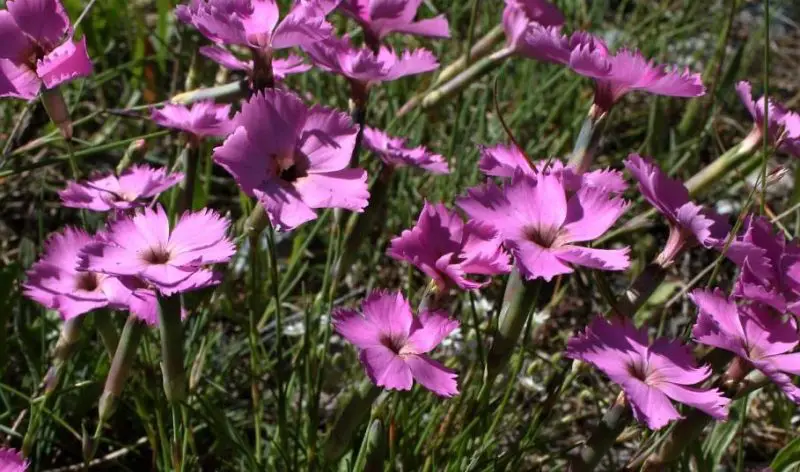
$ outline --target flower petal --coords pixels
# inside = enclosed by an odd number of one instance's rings
[[[86,48],[86,36],[77,42],[69,39],[53,50],[37,63],[36,73],[42,80],[47,88],[53,88],[61,84],[75,79],[81,77],[86,77],[91,75],[93,67]]]
[[[376,385],[392,390],[410,390],[413,384],[413,379],[411,371],[408,365],[400,357],[384,346],[365,348],[360,353],[359,357],[369,377]]]
[[[405,358],[405,362],[409,368],[414,379],[427,389],[443,397],[451,397],[458,394],[457,375],[455,371],[446,368],[442,365],[426,356],[418,355],[411,355]]]

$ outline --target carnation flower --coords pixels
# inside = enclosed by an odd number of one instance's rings
[[[143,205],[145,199],[151,198],[165,191],[183,180],[184,175],[178,172],[169,174],[162,168],[153,168],[146,165],[138,165],[130,168],[118,176],[111,174],[83,182],[70,181],[65,189],[58,193],[64,206],[74,208],[82,208],[94,211],[104,212],[111,210],[127,210]]]
[[[623,193],[628,187],[621,172],[611,169],[603,169],[579,174],[570,166],[565,166],[561,159],[538,160],[533,168],[528,158],[514,145],[505,145],[501,144],[490,147],[480,147],[480,153],[479,168],[485,175],[506,178],[510,178],[520,171],[526,175],[533,177],[543,173],[556,175],[563,180],[566,188],[573,192],[579,190],[582,186],[597,188],[610,193]]]
[[[359,349],[361,362],[367,374],[376,385],[391,390],[410,390],[415,380],[428,389],[441,396],[450,397],[458,394],[455,372],[446,368],[426,355],[442,342],[444,338],[459,326],[458,322],[450,318],[442,311],[425,311],[415,318],[409,304],[400,293],[378,292],[373,293],[362,302],[361,313],[353,310],[340,309],[335,311],[332,316],[335,331]]]
[[[539,26],[560,28],[565,19],[561,11],[553,4],[544,0],[506,0],[502,21],[508,47],[516,50],[524,47],[524,37],[529,29]]]
[[[299,0],[281,21],[277,2],[273,0],[191,0],[188,5],[179,5],[174,12],[179,20],[196,28],[205,36],[216,43],[223,44],[244,46],[259,50],[274,50],[306,45],[327,37],[332,33],[332,26],[325,20],[325,16],[331,11],[336,3],[314,0]]]
[[[31,100],[36,97],[43,84],[49,90],[65,82],[90,75],[92,71],[92,64],[88,56],[85,37],[78,41],[74,41],[72,28],[66,12],[59,0],[13,0],[6,3],[7,10],[0,11],[0,89],[0,97],[11,97]]]
[[[365,127],[363,134],[363,146],[377,154],[386,165],[397,167],[417,167],[438,174],[446,174],[450,172],[446,161],[443,156],[431,152],[422,146],[411,148],[406,147],[406,139],[393,137],[375,128]]]
[[[326,71],[347,77],[350,81],[365,87],[370,83],[392,81],[407,76],[431,71],[436,69],[439,65],[435,56],[429,51],[425,49],[418,49],[411,52],[405,51],[399,56],[392,50],[382,45],[377,53],[367,48],[356,48],[351,45],[349,38],[330,38],[304,47],[316,66]]]
[[[643,90],[653,94],[678,97],[695,97],[704,95],[705,91],[700,74],[692,73],[687,69],[681,70],[676,67],[660,65],[648,60],[638,50],[620,49],[614,54],[610,53],[604,41],[590,34],[578,31],[568,38],[557,29],[538,26],[528,29],[523,39],[524,43],[516,48],[521,54],[543,61],[558,63],[569,67],[577,73],[595,79],[595,91],[594,104],[599,114],[607,113],[624,95],[633,90]]]
[[[796,323],[793,319],[782,320],[781,316],[770,312],[767,307],[756,304],[737,306],[735,302],[726,298],[720,290],[710,291],[696,290],[689,296],[699,309],[697,320],[693,330],[693,336],[697,342],[734,353],[775,382],[793,402],[800,404],[800,388],[794,385],[789,375],[800,375],[800,353],[793,352],[799,342]]]
[[[25,472],[27,469],[29,464],[27,460],[25,460],[21,453],[11,448],[0,448],[0,471],[5,472]]]
[[[215,104],[212,100],[196,102],[189,107],[175,104],[167,104],[160,109],[152,109],[151,114],[151,119],[160,126],[183,131],[197,138],[201,138],[209,136],[224,137],[232,131],[233,122],[229,116],[231,106]]]
[[[46,242],[44,255],[29,269],[27,280],[23,285],[24,295],[50,309],[58,311],[65,321],[100,308],[127,309],[136,316],[151,324],[157,320],[155,293],[145,288],[144,284],[132,277],[113,277],[93,271],[78,270],[81,250],[95,243],[97,240],[79,228],[67,227],[62,232],[54,234]]]
[[[245,193],[256,197],[264,207],[272,223],[285,231],[316,218],[316,208],[343,208],[359,212],[365,208],[369,197],[366,171],[348,167],[355,144],[357,129],[346,114],[322,107],[309,108],[294,94],[277,90],[270,90],[253,96],[235,117],[238,126],[220,147],[214,149],[213,159],[232,175]]]
[[[239,70],[252,73],[254,68],[253,60],[241,60],[228,50],[218,46],[204,46],[199,49],[200,54],[210,59],[228,69],[233,70]],[[272,67],[273,75],[276,80],[283,80],[286,76],[305,72],[311,69],[310,65],[305,63],[302,57],[293,54],[289,54],[287,58],[273,58],[271,63]]]
[[[379,0],[344,0],[339,6],[340,10],[355,20],[364,30],[369,42],[376,44],[385,37],[392,33],[400,33],[439,38],[446,38],[450,37],[448,21],[444,15],[440,15],[434,18],[413,21],[423,0],[409,0],[390,2]]]
[[[502,241],[498,232],[492,227],[476,221],[465,222],[454,212],[448,211],[443,204],[432,205],[426,202],[416,225],[392,240],[387,254],[395,259],[408,261],[434,280],[441,291],[450,286],[456,286],[465,290],[477,289],[487,284],[489,280],[477,281],[467,278],[468,274],[485,275],[489,276],[510,272],[509,258],[502,248]]]
[[[562,180],[554,175],[544,174],[533,178],[519,172],[511,182],[502,189],[491,183],[468,191],[468,197],[459,198],[457,203],[471,218],[494,227],[498,230],[506,246],[515,257],[516,265],[527,279],[543,278],[549,281],[555,276],[573,272],[574,265],[603,270],[624,270],[629,266],[628,249],[600,249],[581,246],[576,244],[593,240],[605,233],[627,208],[628,204],[624,200],[597,188],[583,187],[570,196]]]
[[[663,266],[671,264],[682,250],[689,245],[697,243],[707,248],[718,247],[724,244],[731,228],[725,218],[712,210],[697,205],[690,200],[689,192],[681,181],[669,177],[649,158],[644,158],[632,152],[625,163],[626,167],[638,182],[639,192],[669,221],[670,233],[666,246],[658,257],[656,262]]]
[[[174,228],[170,229],[169,221],[164,209],[159,206],[154,210],[147,208],[131,217],[122,218],[110,223],[108,231],[101,240],[82,249],[80,264],[81,269],[117,276],[135,276],[149,283],[165,295],[201,289],[219,283],[219,275],[205,267],[212,264],[229,262],[235,251],[235,246],[226,234],[231,222],[209,209],[193,213],[187,212],[180,217]]]
[[[753,100],[751,83],[744,81],[739,81],[736,86],[737,93],[754,121],[753,128],[751,132],[752,139],[759,139],[763,136],[764,121],[767,120],[767,133],[770,144],[795,157],[800,157],[800,115],[793,111],[787,109],[783,105],[763,96],[757,100]],[[765,115],[765,104],[767,114]]]
[[[649,344],[646,328],[636,329],[629,320],[623,319],[606,320],[598,315],[584,332],[569,339],[566,353],[568,357],[590,363],[603,372],[615,383],[620,385],[631,407],[636,420],[645,424],[651,429],[656,430],[681,417],[669,399],[694,407],[717,419],[726,419],[730,401],[717,389],[704,389],[694,386],[704,381],[713,373],[708,366],[697,367],[688,346],[661,337]]]

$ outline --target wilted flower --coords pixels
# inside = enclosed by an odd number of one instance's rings
[[[635,419],[654,430],[659,429],[681,416],[669,399],[694,407],[717,419],[726,419],[730,400],[717,389],[703,389],[691,386],[701,383],[713,373],[708,366],[697,368],[688,346],[661,337],[649,344],[646,328],[636,329],[629,320],[623,319],[606,320],[598,315],[584,332],[569,339],[566,353],[568,357],[590,363],[603,372],[615,383],[621,387],[632,408]]]
[[[58,193],[64,206],[74,208],[82,208],[94,211],[126,210],[138,207],[144,204],[144,199],[151,198],[165,191],[183,180],[184,175],[179,172],[168,174],[165,168],[155,168],[145,165],[138,165],[130,168],[118,176],[112,174],[86,181],[78,182],[70,181],[65,189]]]
[[[601,115],[608,112],[619,99],[629,92],[635,90],[643,90],[653,94],[678,97],[696,97],[706,94],[700,74],[692,73],[687,69],[681,71],[677,67],[660,65],[648,60],[637,50],[621,49],[614,54],[610,53],[604,41],[586,32],[577,32],[568,38],[555,28],[535,27],[529,29],[523,38],[524,44],[518,47],[519,53],[539,60],[558,63],[569,67],[577,73],[595,79],[595,91],[594,104],[597,109],[596,113]]]
[[[561,27],[565,19],[561,11],[553,4],[545,0],[506,0],[502,19],[508,48],[517,50],[525,47],[524,39],[528,30],[539,26],[544,27]]]
[[[197,102],[190,106],[174,104],[167,104],[160,109],[152,109],[151,114],[151,119],[160,126],[183,131],[197,138],[201,138],[209,136],[224,137],[233,130],[233,122],[229,116],[231,105],[218,105],[212,100]]]
[[[543,278],[550,281],[555,276],[573,272],[572,264],[603,270],[624,270],[629,266],[628,249],[600,249],[581,246],[574,244],[596,239],[607,231],[627,208],[628,204],[622,199],[595,188],[584,187],[569,197],[564,184],[556,175],[541,175],[534,179],[519,172],[512,181],[502,189],[491,183],[468,191],[468,197],[459,198],[457,204],[473,219],[491,225],[499,231],[506,247],[511,251],[522,274],[528,279]]]
[[[228,220],[208,209],[193,213],[187,212],[180,217],[174,228],[170,229],[168,216],[159,205],[155,210],[147,208],[131,217],[122,218],[110,223],[107,232],[101,240],[84,248],[81,252],[80,269],[118,276],[135,276],[151,284],[165,295],[196,290],[220,283],[219,275],[205,267],[211,264],[229,262],[235,251],[235,246],[226,235],[230,224]]]
[[[365,208],[369,197],[366,172],[362,169],[348,168],[358,131],[346,114],[322,107],[308,108],[296,95],[278,90],[268,90],[252,97],[235,117],[238,127],[214,152],[213,159],[233,175],[242,190],[249,195],[256,197],[264,207],[272,222],[284,231],[316,218],[315,208],[343,208],[360,212]]]
[[[800,353],[792,352],[799,343],[796,324],[793,319],[782,320],[780,315],[772,313],[768,308],[757,304],[737,306],[735,302],[726,298],[720,290],[711,291],[695,290],[690,296],[699,311],[696,323],[693,329],[693,336],[697,342],[732,352],[775,382],[793,402],[800,403],[800,388],[794,385],[789,375],[800,375]]]
[[[52,89],[65,82],[90,75],[92,71],[92,64],[87,54],[85,37],[77,42],[72,39],[73,32],[66,11],[58,0],[15,0],[6,2],[6,10],[0,11],[0,89],[0,97],[12,97],[30,100],[36,97],[42,85],[48,89]]]
[[[741,267],[733,292],[734,296],[766,304],[782,313],[788,311],[800,316],[800,247],[793,241],[787,242],[782,233],[774,231],[772,224],[764,217],[749,216],[745,221],[742,231],[732,243],[726,252],[726,256]]]
[[[376,385],[391,390],[410,390],[414,380],[438,395],[449,397],[458,394],[456,379],[458,375],[427,356],[447,335],[458,327],[459,323],[442,311],[422,312],[415,318],[409,304],[400,293],[389,293],[377,291],[373,293],[362,302],[361,312],[343,309],[336,310],[332,315],[335,331],[359,349],[361,362],[370,378]]]
[[[698,243],[707,248],[718,247],[724,244],[730,230],[730,226],[724,217],[711,210],[691,202],[688,191],[681,181],[669,177],[649,158],[644,158],[637,154],[631,153],[625,163],[626,167],[638,182],[638,187],[643,196],[667,218],[671,228],[666,246],[658,257],[656,262],[663,266],[671,264],[679,253],[688,246]]]
[[[397,2],[388,2],[381,0],[344,0],[339,6],[340,10],[358,22],[364,30],[366,36],[371,44],[377,45],[383,38],[392,33],[400,33],[439,38],[446,38],[450,37],[448,21],[444,15],[440,15],[434,18],[413,21],[423,0],[408,0]]]
[[[754,101],[752,94],[752,87],[750,83],[745,81],[739,81],[736,86],[737,93],[754,121],[751,133],[752,139],[759,139],[763,136],[764,121],[767,120],[767,132],[770,143],[785,152],[796,157],[800,157],[800,115],[785,108],[782,104],[775,102],[771,99],[765,104],[766,97],[763,96]]]
[[[218,46],[204,46],[199,49],[200,54],[210,59],[228,69],[233,70],[239,70],[252,73],[254,68],[254,64],[252,60],[241,60],[228,50]],[[311,69],[311,65],[304,62],[302,57],[290,53],[287,58],[274,58],[271,63],[275,80],[283,80],[286,76],[305,72]]]
[[[527,157],[514,145],[500,145],[480,148],[481,157],[479,163],[479,168],[485,175],[506,178],[510,178],[520,171],[524,174],[535,178],[539,174],[553,174],[562,179],[567,190],[573,192],[578,190],[582,187],[592,187],[611,193],[623,193],[628,187],[621,172],[611,169],[601,169],[580,174],[571,167],[565,165],[560,159],[542,160],[536,161],[533,168]]]
[[[0,448],[0,471],[5,472],[25,472],[27,469],[29,464],[27,460],[26,461],[20,452],[10,448]]]
[[[487,275],[496,275],[510,271],[509,258],[502,248],[502,241],[498,232],[492,227],[476,221],[465,222],[454,212],[450,211],[442,204],[430,204],[426,202],[415,227],[392,239],[387,254],[395,259],[408,261],[434,280],[441,291],[452,285],[465,290],[471,290],[484,286],[489,280],[477,281],[466,278],[468,274]]]
[[[377,154],[386,165],[397,167],[417,167],[438,174],[449,174],[449,168],[443,156],[431,152],[422,146],[411,148],[406,148],[406,139],[393,137],[375,128],[365,127],[363,134],[363,146]]]
[[[155,293],[145,288],[144,284],[132,277],[114,277],[95,272],[79,271],[80,251],[90,245],[96,243],[96,239],[80,229],[67,227],[60,233],[53,234],[47,241],[44,255],[29,269],[27,281],[23,285],[25,295],[50,309],[57,310],[65,321],[96,309],[107,307],[118,309],[128,309],[136,316],[151,324],[156,322],[156,308]]]
[[[405,51],[399,56],[392,50],[383,45],[377,53],[367,48],[356,48],[351,45],[349,38],[337,38],[331,37],[304,47],[316,66],[326,71],[346,77],[352,82],[364,87],[371,83],[391,81],[410,75],[418,74],[435,70],[439,65],[435,56],[429,51],[425,49],[418,49],[411,52]]]

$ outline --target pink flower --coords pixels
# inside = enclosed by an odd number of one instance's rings
[[[799,342],[796,323],[793,319],[782,320],[780,316],[772,313],[765,306],[757,305],[737,306],[733,301],[726,298],[720,290],[710,291],[696,290],[689,296],[699,309],[697,321],[693,329],[693,336],[697,342],[732,352],[766,375],[774,382],[796,403],[800,403],[800,388],[794,385],[788,374],[800,376],[800,353],[792,352],[797,346]]]
[[[219,283],[219,275],[204,267],[212,264],[229,262],[236,249],[226,235],[231,222],[209,209],[192,213],[186,212],[179,219],[174,228],[170,229],[169,219],[161,206],[154,210],[147,208],[131,217],[126,217],[110,223],[108,231],[103,239],[82,249],[80,264],[82,269],[117,276],[135,276],[149,283],[166,295],[201,289]]]
[[[94,211],[105,212],[113,209],[120,210],[127,210],[138,207],[144,204],[144,199],[151,198],[163,192],[182,181],[185,176],[181,173],[168,174],[165,168],[156,169],[145,165],[132,166],[118,177],[112,174],[86,181],[80,182],[70,181],[65,189],[58,193],[64,206],[74,208],[82,208]]]
[[[219,137],[224,137],[232,131],[233,123],[229,116],[231,106],[217,104],[210,100],[195,103],[189,107],[175,104],[166,104],[162,109],[151,109],[151,119],[160,126],[180,130],[199,138],[210,136]]]
[[[468,274],[485,275],[489,276],[510,272],[509,257],[502,248],[502,241],[497,231],[490,226],[476,221],[465,222],[454,212],[448,211],[444,205],[440,204],[431,205],[426,202],[420,215],[416,226],[391,240],[387,254],[395,259],[408,261],[434,280],[442,291],[453,285],[465,290],[477,289],[487,284],[490,280],[477,281],[466,278]]]
[[[511,178],[519,171],[534,178],[539,174],[544,173],[555,175],[562,179],[568,191],[574,192],[585,186],[601,189],[609,193],[623,193],[628,187],[621,172],[610,169],[604,169],[578,174],[570,167],[565,166],[560,159],[538,160],[533,168],[527,157],[514,145],[507,145],[502,144],[489,147],[480,146],[480,155],[479,168],[485,175],[506,178]]]
[[[379,41],[390,34],[395,32],[400,33],[439,38],[446,38],[450,37],[448,21],[444,15],[440,15],[434,18],[414,21],[417,12],[423,0],[345,0],[338,6],[342,11],[360,24],[367,36]]]
[[[25,472],[30,464],[24,458],[21,453],[11,448],[0,448],[0,472]]]
[[[239,70],[251,73],[253,72],[253,60],[247,61],[241,60],[228,50],[218,46],[204,46],[199,49],[200,54],[231,70]],[[310,65],[305,63],[302,57],[293,54],[289,54],[287,58],[273,58],[271,62],[273,75],[276,80],[283,80],[286,76],[305,72],[311,69]]]
[[[736,86],[737,93],[754,121],[753,133],[760,138],[763,134],[764,119],[768,120],[768,138],[772,145],[776,145],[780,150],[796,157],[800,157],[800,115],[786,108],[781,104],[769,99],[766,105],[767,117],[764,113],[766,97],[762,96],[757,100],[753,100],[751,83],[744,81],[739,81]]]
[[[325,16],[334,8],[337,2],[329,2],[313,0],[300,0],[296,2],[286,16],[281,21],[277,2],[273,0],[191,0],[188,5],[180,5],[174,10],[179,20],[193,26],[209,39],[219,44],[238,45],[261,50],[274,50],[307,45],[327,37],[332,33],[332,26],[325,20]]]
[[[414,316],[408,303],[401,294],[375,291],[362,302],[361,313],[352,310],[338,309],[332,314],[334,330],[359,349],[361,362],[371,380],[378,386],[391,390],[410,390],[414,380],[440,396],[450,397],[458,394],[456,379],[458,375],[427,356],[445,337],[460,325],[457,321],[449,318],[444,311],[421,312],[418,318]]]
[[[683,183],[666,175],[651,159],[632,152],[625,163],[626,167],[639,183],[638,187],[643,196],[668,219],[670,227],[670,232],[666,247],[658,257],[657,262],[664,265],[674,262],[676,256],[688,245],[698,243],[707,248],[718,247],[724,244],[731,228],[725,218],[713,211],[691,202],[689,193]]]
[[[584,247],[574,244],[596,239],[607,231],[628,207],[627,202],[596,188],[584,187],[569,197],[563,181],[554,175],[541,175],[534,179],[519,172],[510,184],[501,189],[491,183],[468,191],[468,197],[458,198],[457,203],[471,218],[494,227],[498,230],[507,248],[511,251],[522,274],[528,279],[543,278],[549,281],[555,276],[573,272],[573,264],[603,270],[624,270],[629,266],[628,249],[601,249]]]
[[[11,97],[31,100],[36,97],[43,84],[48,90],[76,78],[90,75],[92,71],[92,64],[88,56],[85,37],[77,42],[72,39],[72,30],[68,16],[59,0],[11,0],[6,3],[7,10],[0,10],[0,97]]]
[[[561,11],[553,4],[544,0],[506,0],[502,21],[508,47],[517,50],[525,47],[524,39],[528,30],[537,27],[557,27],[556,32],[563,24],[565,19]]]
[[[590,363],[603,372],[615,383],[621,387],[632,408],[635,419],[654,430],[660,429],[671,421],[682,417],[671,403],[669,399],[694,407],[717,419],[726,419],[730,401],[717,389],[702,389],[691,386],[701,383],[713,373],[708,366],[697,368],[688,346],[661,337],[649,344],[646,328],[636,329],[629,320],[615,319],[609,322],[598,315],[584,332],[569,339],[566,353],[567,357]]]
[[[95,272],[83,271],[79,270],[80,251],[98,241],[80,229],[68,227],[60,233],[53,234],[47,241],[44,255],[29,269],[27,281],[23,285],[25,295],[50,309],[58,311],[65,321],[96,309],[107,307],[118,309],[128,309],[135,315],[151,324],[157,320],[155,295],[151,290],[147,290],[142,283],[130,277],[117,278]]]
[[[739,276],[736,281],[733,294],[737,297],[769,305],[781,313],[788,311],[800,316],[800,247],[793,241],[787,242],[780,231],[776,234],[771,223],[763,217],[750,216],[745,221],[742,231],[726,252],[726,256],[741,268]]]
[[[363,134],[363,146],[378,155],[385,164],[395,167],[403,167],[408,166],[420,168],[436,174],[449,174],[448,165],[443,156],[431,152],[422,146],[407,148],[405,139],[393,137],[375,128],[365,127]]]
[[[406,76],[428,72],[436,69],[439,65],[435,56],[429,51],[425,49],[418,49],[411,52],[405,51],[400,57],[392,50],[387,47],[382,46],[377,54],[367,48],[354,48],[347,37],[341,38],[331,38],[303,47],[317,66],[326,71],[343,76],[354,82],[365,85],[370,83],[392,81]]]
[[[222,145],[214,150],[214,160],[232,174],[242,190],[249,195],[256,197],[265,208],[273,224],[286,231],[316,218],[315,208],[343,208],[359,212],[365,208],[369,197],[366,172],[362,169],[348,168],[358,131],[346,114],[321,107],[308,108],[296,95],[279,90],[270,90],[253,96],[235,117],[238,126]]]
[[[704,95],[705,91],[700,74],[691,73],[688,69],[681,71],[675,67],[656,64],[648,60],[637,50],[621,49],[614,54],[610,53],[605,43],[599,38],[585,32],[576,32],[568,39],[555,28],[534,27],[529,29],[524,37],[524,43],[516,49],[522,54],[540,60],[557,63],[568,66],[577,73],[595,79],[595,94],[594,103],[602,113],[608,112],[624,95],[633,90],[643,90],[653,94],[678,97],[695,97]]]

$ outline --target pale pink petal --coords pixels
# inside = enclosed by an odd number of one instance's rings
[[[442,342],[451,332],[459,327],[459,322],[449,317],[447,313],[443,311],[436,311],[432,312],[426,311],[419,314],[411,328],[411,334],[408,339],[406,345],[400,353],[424,354],[429,352]]]
[[[419,355],[409,355],[405,360],[406,365],[409,367],[411,374],[416,381],[429,390],[443,397],[451,397],[458,394],[457,375],[455,371],[446,368],[439,363],[425,356]]]
[[[181,216],[171,233],[167,250],[171,253],[170,264],[179,265],[192,262],[203,264],[210,264],[230,261],[236,249],[232,241],[226,236],[230,226],[230,220],[209,209],[204,209],[196,212],[185,213]]]
[[[273,225],[277,226],[280,231],[288,231],[308,221],[316,219],[316,212],[312,209],[302,199],[299,193],[293,188],[286,186],[281,182],[276,180],[270,180],[261,185],[260,187],[254,190],[254,194],[267,212]]]
[[[744,333],[740,319],[738,309],[734,302],[725,298],[721,291],[712,292],[700,290],[695,290],[690,294],[690,298],[699,309],[697,320],[692,332],[694,338],[697,342],[727,350],[741,356],[747,356]]]
[[[603,235],[620,217],[627,210],[629,203],[618,197],[609,197],[607,191],[591,187],[583,187],[573,196],[569,200],[567,204],[567,210],[563,228],[566,233],[561,239],[564,243],[591,241]]]
[[[641,381],[635,378],[631,378],[621,384],[621,386],[632,408],[634,416],[636,420],[647,425],[647,427],[653,430],[657,430],[665,426],[671,421],[682,418],[670,401],[668,397],[658,389],[647,385]]]
[[[199,49],[199,53],[217,63],[228,69],[233,70],[252,71],[253,67],[253,61],[245,61],[238,58],[231,52],[219,46],[204,46]]]
[[[360,359],[369,377],[376,385],[392,390],[410,390],[413,384],[413,379],[411,371],[407,363],[390,350],[384,346],[365,348],[360,353]]]
[[[309,112],[300,139],[300,151],[307,156],[310,162],[309,172],[316,173],[323,173],[342,170],[348,166],[351,159],[359,128],[353,124],[349,116],[341,112],[321,107],[314,107]]]
[[[70,21],[64,8],[58,0],[11,0],[6,3],[6,7],[20,29],[36,41],[43,47],[52,47],[71,31]]]
[[[366,319],[359,313],[352,310],[340,309],[334,311],[332,315],[333,325],[336,332],[358,348],[363,349],[382,346],[380,337],[381,333],[380,326]]]
[[[525,220],[527,230],[535,230],[541,232],[548,232],[558,229],[564,224],[568,214],[568,208],[565,189],[561,179],[552,175],[542,175],[534,179],[527,177],[518,178],[510,185],[505,188],[506,197],[511,203],[516,213]]]
[[[758,358],[783,354],[793,350],[799,343],[796,324],[793,318],[782,319],[782,316],[764,307],[756,305],[742,307],[743,324],[747,345],[750,350],[750,357]]]
[[[514,176],[519,169],[526,174],[532,175],[534,172],[527,158],[515,145],[505,145],[501,144],[490,147],[480,147],[481,158],[478,165],[480,170],[485,174],[490,176],[505,177],[509,178]]]
[[[658,385],[658,389],[671,399],[698,409],[718,420],[725,420],[728,416],[728,408],[731,400],[725,397],[720,390],[716,389],[703,390],[703,389],[674,384],[668,382]]]
[[[0,471],[5,472],[24,472],[28,469],[29,463],[22,455],[20,452],[10,448],[0,448]]]
[[[91,75],[93,67],[86,48],[86,36],[76,43],[71,39],[66,41],[53,50],[42,59],[37,62],[36,72],[47,88],[53,88],[61,84],[75,79],[81,77],[86,77]]]
[[[412,51],[404,51],[390,67],[387,75],[384,80],[393,80],[412,75],[433,71],[439,67],[438,61],[433,53],[425,49],[419,49]]]
[[[343,170],[321,174],[311,174],[295,182],[295,189],[305,204],[312,208],[342,208],[357,212],[362,212],[368,203],[369,195],[366,170],[361,169],[343,169]]]
[[[670,340],[666,338],[660,338],[653,341],[649,349],[647,361],[649,368],[648,378],[658,378],[653,382],[659,385],[663,382],[682,385],[693,385],[705,381],[712,373],[710,366],[697,367],[696,362],[688,345],[684,345],[678,340]]]
[[[411,332],[412,324],[414,320],[410,306],[407,300],[399,292],[395,293],[376,291],[370,294],[362,303],[362,311],[365,318],[369,321],[378,326],[382,334],[396,340],[406,340]]]
[[[243,192],[251,196],[255,195],[255,189],[265,184],[266,180],[272,177],[272,170],[268,167],[269,162],[266,156],[261,155],[261,150],[256,139],[251,139],[251,134],[257,139],[261,130],[256,129],[251,131],[241,125],[232,134],[227,137],[222,145],[213,149],[213,160],[232,175]]]
[[[552,280],[555,276],[572,273],[573,269],[568,265],[561,261],[559,257],[552,251],[547,248],[542,247],[533,242],[521,240],[523,241],[507,241],[507,245],[514,256],[516,265],[527,280],[532,280],[538,278],[542,278],[548,281]]]
[[[297,46],[305,46],[322,40],[330,36],[332,32],[332,26],[325,19],[326,12],[311,2],[301,2],[296,4],[275,29],[272,36],[271,45],[272,49],[282,49]]]
[[[276,58],[272,60],[273,73],[276,80],[283,80],[286,76],[305,72],[311,69],[311,65],[304,62],[304,58],[290,53],[286,58]]]
[[[763,373],[771,380],[796,404],[800,404],[800,387],[796,386],[792,378],[784,372],[789,372],[795,375],[800,375],[800,369],[798,369],[798,353],[777,356],[763,360],[753,362],[754,367]],[[790,357],[792,359],[782,359]]]
[[[433,18],[420,20],[419,21],[394,25],[391,29],[395,32],[416,35],[425,37],[442,38],[450,38],[449,24],[444,14]],[[382,36],[387,34],[386,28],[384,28],[381,35]]]
[[[6,59],[0,59],[0,97],[9,97],[27,100],[32,100],[37,96],[41,86],[41,81],[34,71],[25,66],[18,65],[10,60]]]
[[[626,270],[630,265],[629,248],[619,249],[600,249],[569,245],[554,251],[553,255],[562,262],[568,262],[572,264],[588,267],[599,270],[618,271]]]
[[[208,269],[195,269],[188,277],[173,284],[167,284],[158,286],[159,291],[168,296],[179,293],[189,292],[206,288],[217,285],[222,282],[222,274]]]

